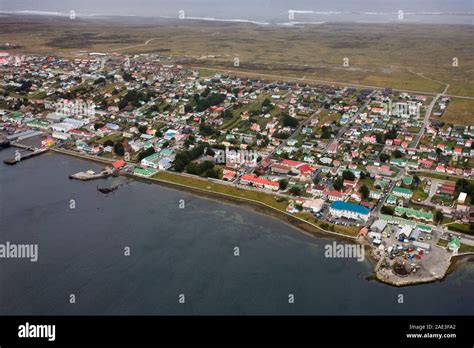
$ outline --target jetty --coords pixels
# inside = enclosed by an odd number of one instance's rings
[[[72,179],[83,181],[87,181],[99,179],[108,177],[114,174],[115,170],[110,167],[105,168],[105,169],[98,173],[92,170],[89,170],[85,172],[81,172],[74,174],[70,175],[69,178]]]
[[[31,148],[27,148],[24,150],[17,153],[20,155],[17,155],[13,158],[6,159],[5,158],[4,163],[10,165],[14,165],[21,161],[40,155],[48,151],[50,149],[46,148],[37,149]],[[33,152],[29,152],[29,151],[33,150]],[[27,154],[23,153],[28,152]]]

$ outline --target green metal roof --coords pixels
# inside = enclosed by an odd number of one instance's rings
[[[414,193],[410,190],[405,188],[399,187],[395,187],[392,192],[395,193],[399,193],[399,194],[412,196],[413,194]]]

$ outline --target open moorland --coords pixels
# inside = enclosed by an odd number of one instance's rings
[[[448,84],[447,96],[453,96],[452,105],[442,118],[444,122],[470,124],[474,122],[471,112],[474,108],[474,35],[473,26],[437,25],[417,25],[405,23],[391,24],[333,24],[307,25],[299,27],[261,26],[251,24],[141,18],[70,19],[65,17],[19,16],[1,15],[0,20],[0,43],[8,42],[18,45],[17,53],[42,53],[62,55],[72,57],[84,52],[118,52],[127,54],[156,53],[177,58],[185,65],[227,71],[235,75],[261,74],[264,79],[303,79],[309,82],[322,80],[327,82],[391,88],[413,91],[441,93]],[[239,61],[239,66],[235,66],[236,57]]]

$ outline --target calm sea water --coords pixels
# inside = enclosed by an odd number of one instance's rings
[[[100,169],[97,164],[53,153],[28,160],[12,167],[0,163],[0,243],[38,243],[40,259],[35,263],[23,259],[0,259],[0,314],[37,314],[41,315],[70,314],[319,314],[474,314],[474,262],[468,262],[442,282],[399,289],[368,280],[372,267],[368,262],[324,258],[324,245],[333,241],[307,236],[280,221],[254,212],[248,208],[230,205],[162,187],[119,178],[84,183],[67,179],[70,174],[89,169]],[[108,197],[98,192],[95,187],[117,185],[123,185]],[[13,155],[13,149],[0,151],[0,160]],[[178,294],[185,294],[185,304],[178,304]],[[233,256],[233,247],[240,247],[240,257]],[[288,304],[289,293],[295,295],[295,304]],[[70,293],[76,295],[76,304],[69,304]],[[131,256],[124,256],[124,247],[131,247]],[[404,294],[404,304],[397,303],[398,294]],[[70,209],[70,199],[75,199],[76,209]],[[185,200],[185,209],[178,208],[180,199]]]

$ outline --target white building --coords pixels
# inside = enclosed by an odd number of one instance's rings
[[[355,204],[341,201],[333,202],[330,207],[330,211],[329,211],[331,215],[337,218],[344,218],[356,220],[360,220],[367,221],[370,215],[370,210],[367,208],[360,205]]]

